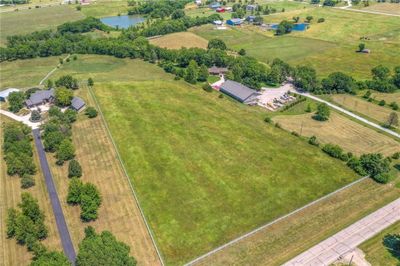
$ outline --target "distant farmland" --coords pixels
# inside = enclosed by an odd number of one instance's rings
[[[193,33],[189,32],[180,32],[178,33],[174,33],[162,36],[162,37],[151,39],[150,42],[151,44],[170,49],[179,49],[183,47],[188,48],[192,48],[194,47],[199,48],[203,48],[203,49],[207,48],[208,42],[207,40]]]

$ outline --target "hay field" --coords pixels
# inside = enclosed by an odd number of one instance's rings
[[[83,239],[85,226],[91,225],[95,227],[97,231],[109,230],[116,236],[118,240],[122,241],[131,247],[131,253],[138,261],[140,265],[160,265],[154,248],[131,191],[128,180],[124,174],[103,122],[100,116],[93,119],[89,119],[82,115],[78,119],[73,125],[73,142],[76,149],[76,158],[81,164],[83,171],[83,175],[81,179],[85,182],[92,182],[99,188],[102,198],[102,204],[99,211],[99,217],[96,221],[88,223],[82,223],[79,217],[81,209],[77,206],[69,206],[66,202],[66,197],[68,190],[67,164],[61,167],[55,165],[55,160],[52,154],[48,154],[49,161],[55,180],[60,199],[73,242],[76,249],[77,249],[79,242]],[[79,95],[92,106],[95,106],[94,102],[88,92],[88,88],[80,88]]]
[[[400,4],[392,3],[375,3],[377,4],[369,5],[371,6],[360,8],[363,10],[373,11],[391,14],[400,15]]]
[[[301,134],[303,136],[310,137],[314,135],[324,144],[331,143],[339,145],[347,152],[351,152],[358,155],[368,153],[379,152],[387,156],[392,154],[400,150],[400,143],[389,137],[381,134],[376,131],[351,120],[333,111],[330,118],[327,122],[322,122],[312,119],[312,114],[277,116],[273,118],[275,122],[278,122],[285,129],[289,131],[294,131]]]
[[[386,122],[391,112],[395,112],[389,108],[380,106],[374,103],[371,103],[363,99],[351,95],[339,94],[331,96],[331,98],[334,102],[347,109],[371,118],[377,121],[382,124]],[[396,112],[399,116],[400,116],[400,112]]]
[[[55,250],[62,250],[61,244],[55,220],[43,176],[42,176],[39,162],[35,148],[34,151],[34,155],[35,163],[38,168],[37,174],[34,177],[36,185],[28,189],[20,189],[20,178],[15,176],[11,177],[6,174],[6,164],[3,158],[3,152],[0,148],[0,156],[1,160],[0,165],[0,173],[1,177],[0,190],[0,265],[29,265],[31,258],[31,253],[28,252],[26,246],[22,246],[17,244],[15,239],[7,239],[6,232],[6,220],[8,208],[15,207],[17,206],[21,199],[21,192],[30,192],[39,202],[40,207],[44,212],[46,217],[45,222],[49,230],[47,239],[43,241],[43,244],[50,249]],[[1,144],[3,141],[3,123],[14,123],[12,120],[0,114],[0,130]]]
[[[379,101],[380,100],[385,100],[386,102],[386,104],[390,104],[392,102],[398,102],[396,103],[400,104],[400,92],[390,93],[384,93],[376,92],[371,90],[372,94],[371,93],[371,98],[375,98],[374,99]]]
[[[183,47],[188,48],[201,48],[206,49],[208,44],[207,40],[193,33],[189,32],[181,32],[177,33],[174,33],[162,36],[162,37],[151,39],[150,42],[152,44],[163,48],[174,49],[179,49]]]

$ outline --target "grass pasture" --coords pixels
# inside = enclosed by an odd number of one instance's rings
[[[179,49],[183,47],[188,48],[201,48],[206,49],[208,44],[207,40],[193,33],[189,32],[177,32],[179,33],[174,33],[162,36],[162,37],[151,39],[150,42],[152,44],[163,48],[174,49]]]
[[[14,12],[10,12],[2,13],[0,17],[1,32],[0,45],[5,45],[7,36],[13,35],[24,34],[47,29],[53,29],[65,22],[77,20],[84,18],[84,15],[80,12],[72,8],[64,5],[41,8],[27,9]]]
[[[369,153],[379,152],[387,156],[389,156],[400,150],[400,143],[391,138],[381,134],[372,129],[371,129],[349,119],[333,111],[330,118],[327,122],[322,122],[312,119],[312,114],[294,115],[277,116],[273,118],[275,122],[277,122],[285,129],[289,131],[294,131],[306,137],[316,136],[318,140],[325,144],[330,143],[336,144],[342,147],[347,152],[351,152],[358,155]]]
[[[374,103],[371,103],[365,100],[354,96],[342,94],[332,95],[331,98],[334,102],[347,109],[363,115],[364,116],[369,117],[376,121],[383,125],[387,120],[391,112],[395,112],[387,107],[380,106]],[[400,112],[396,112],[399,116]]]
[[[399,104],[400,104],[400,92],[390,93],[383,93],[372,91],[371,98],[372,98],[379,101],[381,100],[385,100],[386,104],[391,104],[389,103],[395,102]]]
[[[92,1],[90,5],[88,5],[82,6],[81,12],[85,15],[87,16],[91,16],[99,18],[109,16],[115,16],[119,14],[123,15],[127,14],[128,8],[127,1],[113,0],[99,0],[95,1]],[[76,8],[73,6],[71,6],[71,8]]]
[[[18,245],[15,239],[7,239],[6,232],[6,220],[8,208],[15,207],[21,201],[21,192],[29,192],[38,200],[40,207],[44,212],[46,217],[45,222],[48,228],[48,237],[42,243],[51,250],[62,250],[61,244],[53,213],[44,179],[42,175],[36,150],[34,148],[34,157],[35,163],[38,168],[37,174],[34,177],[36,185],[26,190],[20,188],[20,178],[15,176],[8,176],[6,172],[6,164],[3,158],[3,152],[0,148],[0,155],[1,159],[0,166],[0,175],[1,177],[0,192],[0,259],[1,265],[29,265],[31,258],[31,253],[28,252],[26,246]],[[4,123],[14,123],[12,120],[0,114],[0,135],[1,137],[0,142],[3,143],[3,137],[2,132]]]
[[[76,158],[81,164],[83,171],[83,176],[80,178],[85,182],[90,182],[95,184],[98,188],[102,197],[102,204],[99,211],[99,217],[96,221],[88,223],[82,223],[79,217],[81,208],[69,206],[66,202],[66,198],[68,191],[67,163],[61,167],[55,165],[55,159],[50,153],[48,156],[59,195],[73,242],[76,249],[84,236],[84,228],[89,225],[95,227],[97,231],[108,230],[114,234],[117,239],[125,243],[131,247],[131,253],[138,261],[140,265],[159,265],[159,263],[156,252],[141,216],[131,191],[129,183],[118,160],[116,152],[109,137],[105,126],[100,116],[93,119],[89,119],[82,115],[78,119],[73,125],[73,142],[76,149]],[[78,92],[81,97],[91,106],[95,106],[87,88],[81,88]]]
[[[102,84],[95,87],[95,93],[108,123],[130,177],[136,188],[141,204],[155,234],[157,241],[168,264],[181,264],[223,243],[327,193],[357,178],[354,173],[337,160],[333,160],[316,148],[282,130],[270,126],[263,122],[264,112],[257,109],[244,106],[225,98],[219,99],[217,93],[206,93],[201,90],[193,89],[183,82],[139,82]]]
[[[264,23],[276,23],[285,19],[290,21],[293,16],[300,16],[300,21],[304,21],[305,17],[309,15],[314,17],[309,30],[302,32],[293,32],[284,36],[273,36],[272,32],[261,30],[257,27],[246,25],[228,30],[216,30],[209,25],[191,29],[191,31],[207,39],[219,38],[225,41],[229,48],[236,50],[244,48],[248,54],[264,62],[269,62],[278,57],[294,65],[309,64],[317,69],[319,76],[326,76],[333,71],[341,71],[349,74],[358,79],[365,79],[370,77],[370,70],[381,63],[393,69],[400,60],[400,36],[399,32],[400,20],[396,17],[351,12],[329,8],[306,8],[264,16]],[[368,37],[370,41],[365,41],[367,48],[371,49],[371,54],[361,54],[355,52],[362,37]],[[325,23],[317,23],[318,18],[325,18]]]
[[[42,79],[59,63],[59,57],[47,57],[45,58],[37,58],[24,60],[20,60],[5,62],[0,62],[0,80],[1,88],[13,87],[20,88],[35,86],[37,86]]]
[[[396,265],[400,262],[400,254],[398,254],[398,258],[391,254],[389,250],[382,243],[385,236],[389,234],[400,234],[400,222],[398,222],[387,228],[374,237],[361,244],[359,247],[366,255],[366,260],[375,266],[379,266]]]

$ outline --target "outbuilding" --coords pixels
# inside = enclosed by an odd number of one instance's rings
[[[238,18],[233,18],[226,21],[228,22],[225,22],[229,25],[233,26],[237,26],[242,24],[242,19]]]
[[[74,96],[72,100],[71,99],[71,103],[70,108],[74,110],[79,112],[81,110],[85,107],[85,102],[79,97]]]
[[[217,67],[215,65],[213,66],[212,67],[208,69],[209,74],[214,75],[218,75],[225,74],[228,70],[227,68]]]
[[[259,95],[261,95],[261,94],[254,90],[242,84],[235,81],[230,80],[226,80],[220,87],[220,91],[226,94],[242,103],[249,104],[255,104],[257,101]]]
[[[0,101],[1,101],[5,102],[10,94],[14,92],[19,92],[19,89],[13,88],[9,88],[7,89],[6,89],[0,92]]]
[[[213,2],[215,3],[212,3],[208,6],[212,9],[216,9],[221,7],[221,4],[217,2]]]

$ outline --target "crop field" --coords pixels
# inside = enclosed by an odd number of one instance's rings
[[[398,222],[384,230],[374,237],[368,240],[359,246],[360,249],[363,250],[366,255],[366,259],[374,266],[378,266],[397,265],[400,260],[400,254],[397,254],[397,258],[388,250],[389,249],[382,244],[383,240],[386,235],[391,234],[400,234],[400,222]]]
[[[282,130],[267,125],[263,122],[264,112],[257,109],[241,105],[228,99],[219,99],[217,93],[207,93],[198,89],[193,89],[184,83],[152,81],[154,82],[139,82],[102,84],[95,87],[95,92],[127,169],[128,173],[136,188],[143,208],[154,231],[158,243],[168,264],[177,264],[182,263],[258,226],[267,222],[358,178],[354,173],[340,162],[332,159],[316,148]]]
[[[178,33],[174,33],[162,36],[162,37],[151,39],[150,42],[151,44],[165,48],[172,49],[179,49],[183,47],[188,48],[195,48],[193,47],[206,49],[208,44],[207,40],[193,33],[189,32],[180,32]]]
[[[351,111],[354,111],[363,115],[371,118],[377,121],[382,124],[386,122],[391,112],[395,112],[389,108],[380,106],[374,103],[371,103],[363,99],[349,95],[339,94],[331,96],[331,99],[338,104]],[[400,112],[396,112],[399,116]]]
[[[27,265],[30,263],[31,255],[27,250],[26,246],[18,245],[15,239],[7,239],[6,232],[6,220],[8,208],[15,207],[21,201],[21,192],[29,192],[39,201],[39,205],[45,214],[45,222],[49,230],[47,239],[43,240],[43,244],[51,250],[61,250],[61,245],[54,217],[43,176],[42,176],[36,150],[34,148],[34,155],[35,163],[38,168],[38,172],[34,177],[36,185],[26,190],[20,188],[20,178],[15,176],[8,176],[6,172],[6,164],[3,158],[2,149],[0,149],[0,157],[1,159],[0,166],[1,181],[0,188],[0,260],[2,265]],[[2,132],[4,123],[14,123],[13,121],[2,115],[0,115],[0,128],[1,144],[3,141],[3,134]]]
[[[352,75],[353,77],[365,79],[370,77],[370,68],[383,63],[392,69],[400,59],[400,36],[399,32],[400,22],[399,18],[344,11],[328,8],[307,8],[264,16],[264,23],[279,22],[284,19],[291,20],[293,16],[300,16],[300,21],[304,20],[306,16],[310,15],[314,17],[309,30],[302,32],[296,32],[283,36],[273,36],[272,32],[264,31],[252,26],[247,25],[230,30],[215,30],[211,25],[191,29],[191,31],[207,39],[219,38],[225,41],[229,48],[236,50],[243,48],[252,56],[264,62],[268,62],[277,57],[295,65],[302,64],[309,64],[316,68],[320,76],[325,76],[334,71],[342,71]],[[355,52],[362,37],[368,37],[370,41],[365,41],[367,48],[371,49],[371,54],[361,54]],[[318,18],[325,18],[325,23],[317,23]]]
[[[277,122],[285,129],[291,132],[294,131],[306,137],[316,136],[319,141],[325,144],[328,143],[336,144],[340,146],[347,152],[351,152],[358,155],[377,152],[389,156],[400,150],[400,142],[396,141],[390,137],[381,134],[376,131],[351,120],[333,111],[328,121],[322,122],[312,119],[312,114],[294,115],[277,116],[273,118],[275,122]]]
[[[79,242],[83,239],[84,233],[84,228],[89,225],[94,226],[97,231],[108,230],[112,232],[118,240],[122,241],[131,247],[131,253],[138,261],[140,265],[158,265],[159,263],[156,252],[141,216],[131,191],[129,183],[118,160],[117,154],[107,133],[106,128],[100,116],[93,119],[89,119],[82,115],[78,119],[73,125],[73,142],[76,149],[76,157],[81,164],[83,171],[83,175],[81,179],[85,182],[90,182],[95,184],[98,188],[102,197],[102,203],[99,213],[99,217],[95,222],[85,223],[81,222],[80,218],[80,208],[69,206],[65,201],[68,190],[67,164],[61,167],[55,165],[55,160],[51,154],[48,156],[65,216],[75,248],[77,249]],[[81,97],[91,106],[95,105],[89,93],[87,88],[81,88],[78,92]]]
[[[371,180],[367,179],[355,185],[292,216],[279,222],[268,228],[260,231],[256,234],[222,250],[203,260],[197,265],[280,265],[346,227],[399,197],[400,189],[391,184],[383,185],[378,184]],[[383,265],[396,265],[388,263]]]
[[[2,13],[0,17],[1,32],[0,45],[5,46],[7,36],[14,35],[32,33],[30,32],[48,29],[52,29],[61,24],[70,21],[78,20],[84,18],[84,16],[81,12],[64,5],[62,6],[57,6],[42,8],[27,9],[13,12]]]

